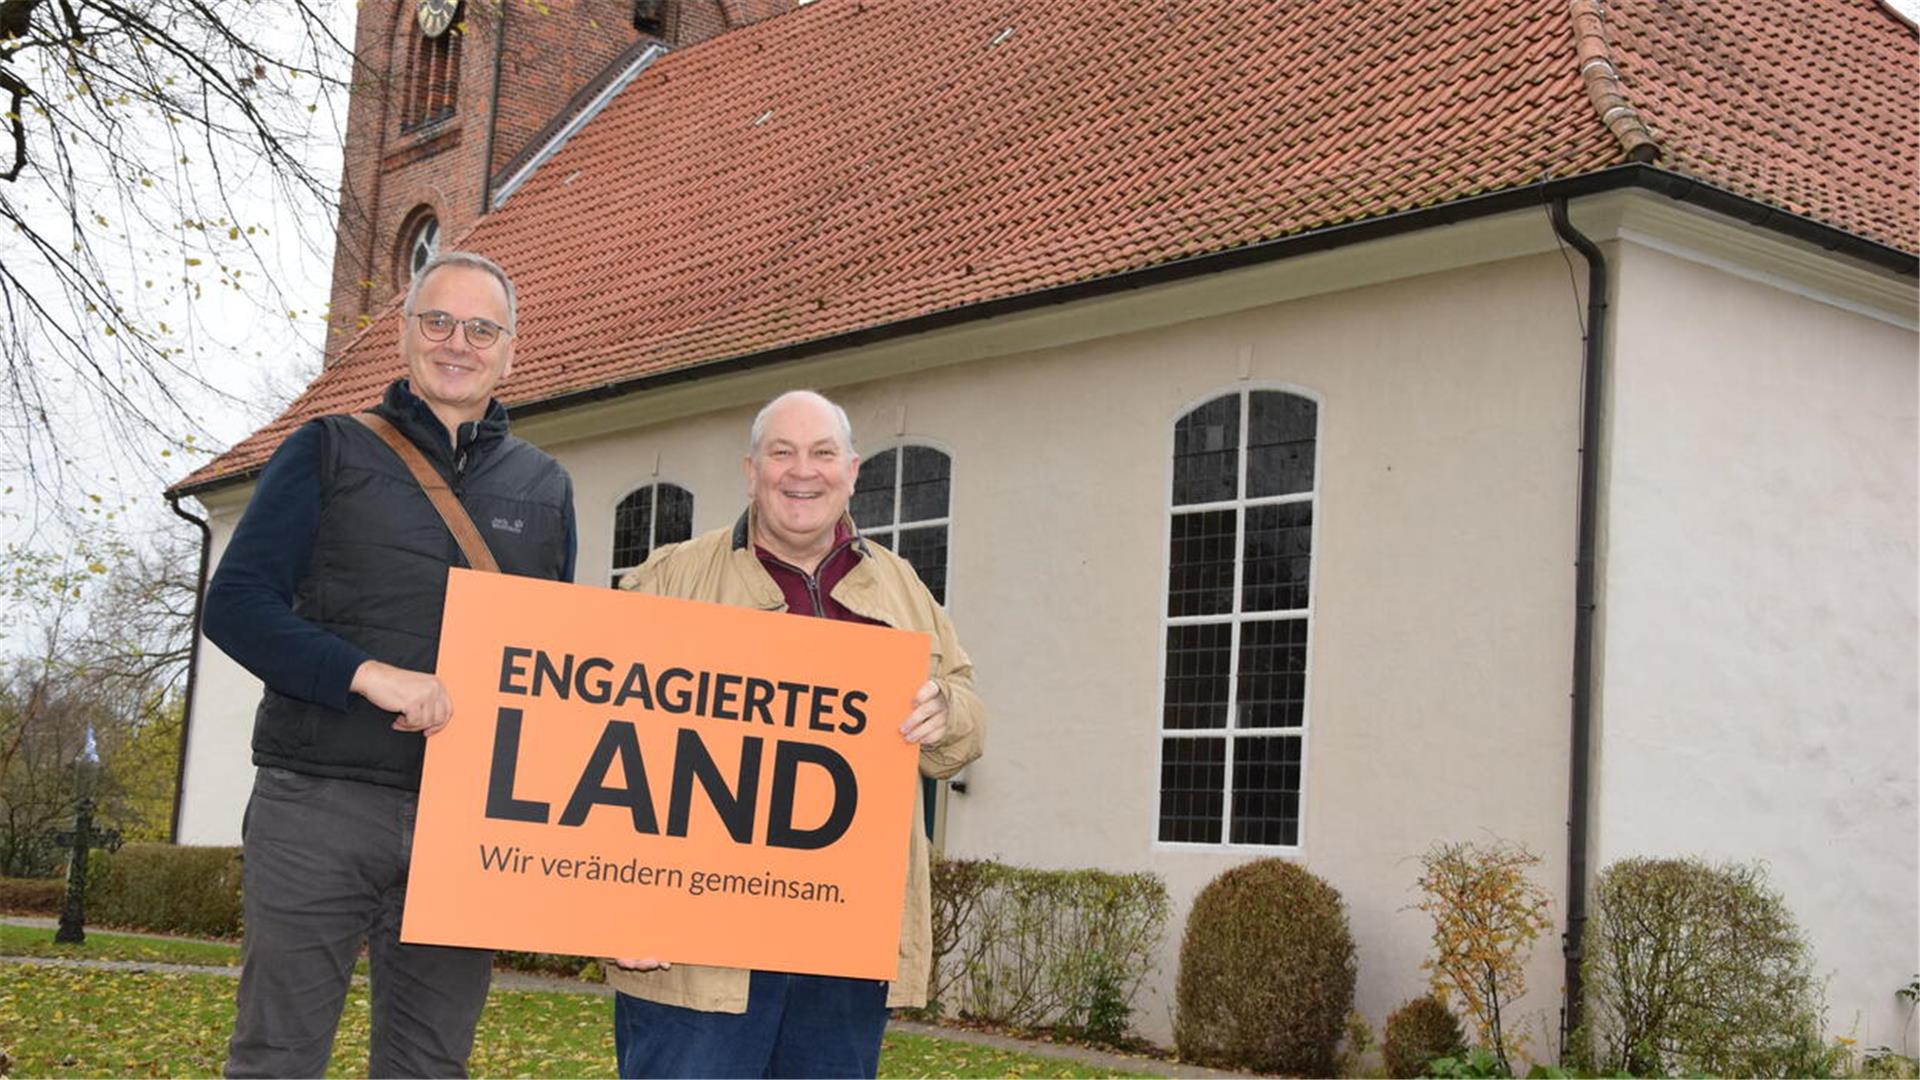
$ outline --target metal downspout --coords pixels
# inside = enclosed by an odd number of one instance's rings
[[[1583,999],[1581,968],[1587,903],[1594,629],[1596,606],[1596,550],[1604,383],[1604,351],[1609,285],[1608,267],[1600,249],[1570,224],[1565,197],[1552,199],[1549,209],[1555,233],[1584,257],[1589,269],[1587,316],[1584,341],[1577,539],[1575,629],[1571,698],[1568,848],[1567,923],[1563,939],[1564,973],[1562,1048],[1581,1022]]]
[[[169,842],[178,844],[187,756],[193,716],[200,650],[203,607],[208,579],[211,548],[211,531],[207,521],[184,510],[180,504],[181,495],[169,493],[166,497],[173,513],[198,527],[201,534],[200,556],[191,626],[189,665],[182,715],[174,794],[169,833]]]

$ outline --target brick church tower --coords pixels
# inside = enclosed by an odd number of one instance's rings
[[[361,0],[356,27],[354,84],[349,103],[327,343],[329,358],[398,292],[443,237],[457,236],[489,208],[498,190],[572,117],[651,47],[680,48],[782,12],[806,0]]]

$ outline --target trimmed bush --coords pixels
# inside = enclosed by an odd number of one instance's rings
[[[953,1008],[970,1017],[1018,1027],[1057,1027],[1096,1041],[1119,1043],[1126,1037],[1135,995],[1150,969],[1170,905],[1162,882],[1153,874],[1117,874],[1093,870],[1042,870],[1008,866],[993,861],[939,860],[933,868],[934,971],[929,993],[936,1008]]]
[[[65,879],[0,878],[0,911],[8,914],[58,916],[63,908],[66,890]]]
[[[1611,864],[1596,878],[1592,912],[1584,937],[1585,1022],[1579,1043],[1592,1067],[1601,1074],[1777,1076],[1823,1075],[1831,1052],[1822,1042],[1824,1006],[1803,939],[1782,896],[1771,888],[1761,867],[1737,864],[1714,866],[1699,860],[1633,858]]]
[[[1460,1056],[1465,1050],[1464,1035],[1459,1021],[1441,1001],[1430,994],[1410,1000],[1389,1016],[1384,1029],[1382,1047],[1387,1076],[1395,1078],[1412,1078],[1426,1075],[1428,1063],[1438,1058]]]
[[[1920,1061],[1894,1052],[1890,1048],[1880,1047],[1868,1053],[1863,1059],[1857,1075],[1868,1080],[1920,1080]]]
[[[1341,896],[1329,883],[1294,863],[1272,858],[1246,863],[1220,875],[1199,894],[1189,915],[1181,950],[1175,1029],[1176,1044],[1183,1057],[1206,1064],[1300,1075],[1331,1076],[1346,1019],[1351,1010],[1357,974],[1355,952]]]
[[[237,937],[241,931],[241,862],[238,848],[182,846],[166,844],[129,844],[110,854],[96,853],[89,863],[87,910],[89,922],[154,932],[213,937]]]
[[[570,955],[500,950],[494,953],[496,967],[532,974],[564,978],[586,978],[598,981],[600,974],[599,962],[595,958]]]
[[[932,961],[928,994],[928,1012],[937,1017],[952,1003],[966,970],[958,949],[986,894],[998,879],[995,873],[1000,864],[985,860],[951,859],[935,856],[931,862],[931,913]]]

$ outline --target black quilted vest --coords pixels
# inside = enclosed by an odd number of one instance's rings
[[[348,416],[334,415],[313,421],[325,427],[321,468],[322,512],[309,570],[295,592],[294,613],[355,644],[380,661],[416,671],[435,670],[448,567],[468,565],[451,534],[402,461],[372,432]],[[571,499],[570,478],[552,457],[507,433],[506,411],[494,403],[485,419],[462,427],[461,451],[455,452],[423,403],[397,382],[376,411],[395,424],[449,481],[505,573],[556,580],[564,573]],[[390,729],[394,716],[354,694],[346,713],[267,690],[257,712],[252,744],[254,764],[417,790],[424,753],[424,736]]]

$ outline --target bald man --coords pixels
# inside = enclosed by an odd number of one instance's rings
[[[655,594],[919,631],[934,638],[929,677],[919,689],[912,712],[897,723],[901,738],[918,747],[921,774],[946,779],[981,754],[986,715],[973,687],[971,665],[945,612],[905,560],[885,547],[863,541],[846,511],[860,467],[847,415],[838,405],[812,391],[792,391],[771,401],[752,421],[744,467],[749,505],[734,526],[660,549],[621,582],[624,588]],[[608,974],[616,994],[616,1042],[621,1076],[873,1077],[889,1008],[925,1005],[931,956],[929,850],[917,807],[913,821],[901,823],[910,837],[909,875],[901,926],[899,968],[892,982],[623,960]]]

